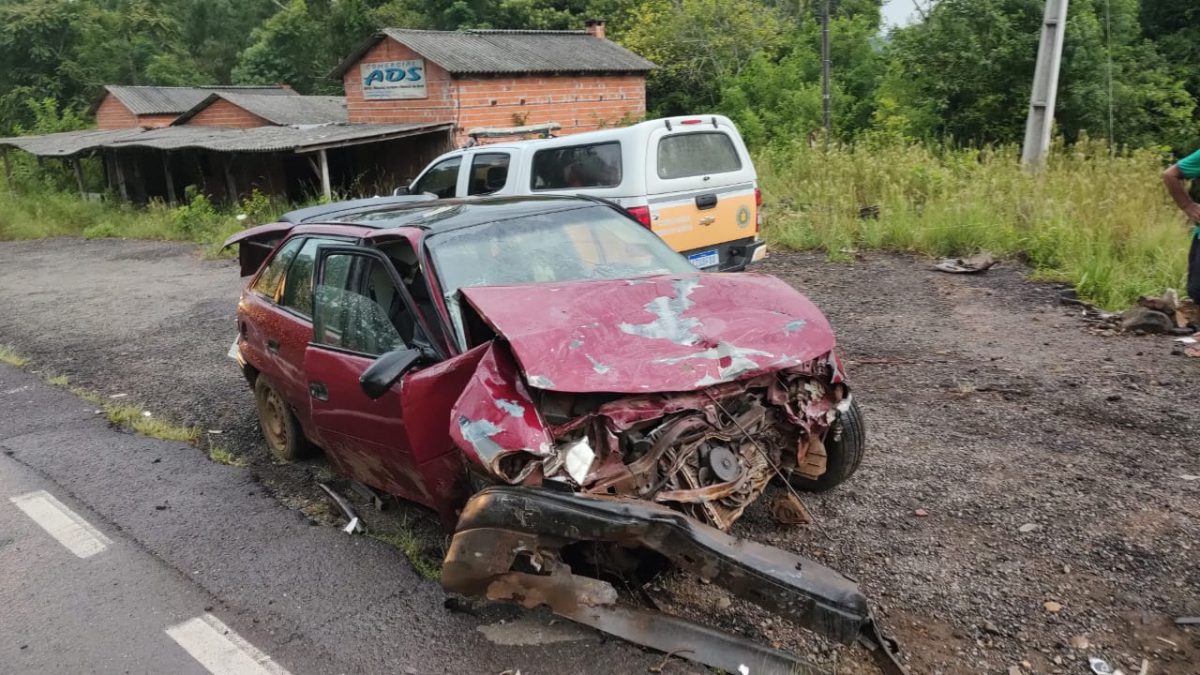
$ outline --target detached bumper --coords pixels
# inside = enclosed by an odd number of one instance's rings
[[[668,633],[678,630],[678,620],[666,618],[670,631],[656,623],[653,630],[632,630],[650,619],[627,617],[631,610],[615,607],[616,593],[607,583],[574,575],[550,553],[575,541],[595,541],[650,548],[686,570],[723,587],[738,596],[834,640],[847,644],[875,634],[867,601],[855,582],[812,560],[757,543],[736,538],[657,504],[626,499],[607,499],[535,488],[502,486],[488,488],[475,495],[465,507],[443,566],[442,584],[447,590],[499,600],[514,600],[529,607],[544,604],[561,614],[658,649],[679,649],[677,634],[664,646],[654,641],[656,631]],[[760,660],[790,655],[725,635],[741,649],[758,649],[752,654]],[[518,555],[528,556],[538,574],[511,571]]]

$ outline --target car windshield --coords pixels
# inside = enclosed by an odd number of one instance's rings
[[[457,291],[463,287],[559,282],[596,279],[614,279],[653,275],[694,273],[698,271],[653,233],[610,207],[597,204],[515,217],[436,233],[426,239],[429,252],[436,268],[448,306],[457,307]],[[458,313],[452,310],[452,318],[461,337]]]

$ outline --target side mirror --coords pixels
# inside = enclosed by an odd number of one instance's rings
[[[394,189],[392,195],[395,196],[404,196],[410,194],[409,187],[411,183],[406,183],[403,185],[399,186]]]
[[[421,349],[406,348],[385,353],[379,357],[364,371],[359,380],[364,393],[372,400],[378,399],[385,393],[409,370],[425,355]]]

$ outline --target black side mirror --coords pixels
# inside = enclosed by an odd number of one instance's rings
[[[423,350],[410,348],[406,348],[385,353],[376,359],[363,373],[360,378],[360,385],[366,395],[373,400],[380,398],[386,392],[409,370],[424,356]]]

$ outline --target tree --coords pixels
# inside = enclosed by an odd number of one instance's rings
[[[650,74],[647,87],[653,115],[667,115],[697,112],[714,109],[720,102],[722,84],[738,76],[753,63],[773,62],[786,42],[785,22],[777,10],[756,0],[647,0],[632,13],[628,29],[621,39],[624,45],[659,65],[659,69]]]
[[[889,116],[876,120],[916,137],[951,138],[963,143],[1020,142],[1023,135],[1043,7],[1041,0],[941,0],[921,23],[894,31],[887,52],[889,69],[879,92]],[[1140,36],[1137,0],[1084,0],[1072,4],[1067,26],[1056,113],[1057,128],[1070,143],[1084,134],[1100,138],[1109,135],[1109,58],[1111,53],[1113,138],[1118,144],[1171,144],[1186,133],[1186,124],[1195,110],[1181,82],[1149,43]]]

